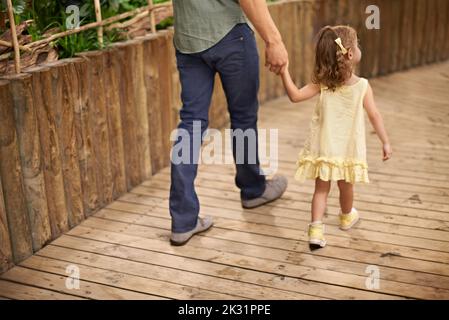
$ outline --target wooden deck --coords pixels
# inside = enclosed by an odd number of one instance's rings
[[[290,185],[283,199],[261,208],[249,211],[241,208],[238,191],[234,185],[233,166],[201,166],[197,182],[203,213],[214,216],[217,225],[206,234],[193,238],[187,246],[179,248],[171,247],[168,242],[170,222],[168,211],[169,169],[164,170],[93,216],[16,267],[0,276],[0,298],[13,299],[405,299],[449,299],[449,110],[449,63],[443,63],[371,80],[394,147],[394,158],[385,165],[381,160],[380,143],[368,125],[368,156],[371,184],[356,186],[356,205],[364,219],[350,232],[340,231],[337,226],[338,200],[337,188],[333,185],[326,218],[328,247],[311,253],[307,245],[306,228],[309,221],[313,182],[299,184],[292,179],[296,157],[306,136],[314,102],[293,106],[284,98],[268,103],[261,108],[260,128],[279,128],[279,172],[290,178]],[[79,290],[66,289],[66,269],[70,264],[79,267],[81,280]],[[380,280],[378,289],[367,289],[367,266],[378,266]]]

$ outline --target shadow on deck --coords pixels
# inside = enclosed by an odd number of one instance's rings
[[[241,208],[238,191],[234,184],[233,166],[201,166],[197,181],[202,213],[215,216],[215,227],[205,234],[194,238],[187,246],[179,248],[171,247],[168,242],[170,223],[168,209],[169,172],[167,168],[119,199],[0,277],[0,297],[11,299],[312,299],[449,299],[449,123],[449,63],[443,63],[371,80],[395,151],[393,160],[382,163],[380,143],[367,122],[368,156],[371,184],[356,186],[356,206],[362,214],[362,221],[350,232],[340,231],[337,226],[338,194],[334,184],[329,199],[326,219],[328,247],[313,253],[308,250],[306,231],[314,182],[299,184],[292,179],[297,154],[306,136],[314,102],[292,106],[285,97],[268,103],[261,108],[260,128],[279,128],[279,172],[290,178],[290,185],[283,199],[261,208],[249,211]],[[70,289],[66,286],[68,272],[80,271],[80,289]],[[370,289],[372,270],[379,272],[379,287]]]

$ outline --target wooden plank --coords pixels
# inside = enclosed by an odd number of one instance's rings
[[[66,61],[60,61],[53,64],[50,70],[52,77],[51,85],[53,97],[52,101],[54,110],[55,123],[58,136],[59,146],[64,182],[64,188],[67,207],[67,211],[69,227],[75,226],[84,219],[84,210],[82,193],[77,143],[77,139],[75,121],[73,112],[77,97],[78,89],[73,87],[79,84],[73,81],[76,77],[76,71],[74,65]]]
[[[138,252],[149,250],[189,258],[193,256],[204,261],[211,261],[212,256],[215,263],[239,267],[260,272],[272,273],[295,278],[303,278],[296,285],[301,292],[324,297],[342,299],[351,299],[356,296],[362,299],[368,298],[378,294],[373,292],[361,292],[356,289],[348,288],[305,279],[303,270],[298,269],[297,265],[322,268],[323,265],[334,265],[333,270],[345,273],[354,273],[362,275],[363,267],[359,268],[346,260],[332,261],[323,255],[312,254],[305,252],[290,251],[290,247],[279,249],[264,247],[226,240],[208,236],[192,238],[190,244],[181,250],[170,247],[166,241],[156,237],[160,233],[159,229],[148,227],[135,227],[139,230],[137,234],[116,233],[114,227],[120,228],[126,224],[115,222],[104,228],[100,219],[96,221],[89,221],[90,227],[82,226],[70,231],[70,235],[81,239],[85,241],[89,239],[107,242],[112,249],[111,244],[127,243],[129,248],[139,248]],[[360,256],[360,260],[357,264],[363,265],[368,257],[373,264],[372,259],[381,260],[374,257],[369,258],[369,253],[360,252],[353,250],[352,256]],[[336,258],[349,255],[350,248],[335,248]],[[119,251],[105,248],[107,254],[121,255]],[[137,254],[127,254],[130,258],[137,259]],[[383,273],[389,278],[388,270],[382,268]],[[286,289],[291,283],[290,279],[286,280]],[[67,236],[58,240],[66,243]],[[143,236],[140,231],[147,230],[147,234]],[[233,274],[227,272],[226,276],[231,277]],[[379,260],[378,265],[383,265]],[[99,244],[102,248],[106,246]],[[221,254],[217,248],[220,248]]]
[[[436,251],[432,248],[420,248],[417,246],[425,246],[425,244],[429,244],[429,240],[410,237],[409,238],[399,235],[386,235],[381,232],[377,232],[366,230],[350,233],[341,233],[336,226],[329,225],[327,234],[337,246],[350,244],[352,246],[360,248],[366,251],[376,251],[383,255],[387,252],[394,252],[403,256],[413,258],[445,263],[449,260],[447,252]],[[108,208],[141,214],[151,212],[158,216],[167,216],[167,209],[168,205],[167,201],[155,202],[154,208],[150,211],[144,206],[124,204],[119,202],[111,204]],[[248,232],[252,230],[259,234],[265,234],[271,236],[286,238],[292,237],[297,238],[297,236],[291,236],[295,229],[286,230],[282,229],[282,235],[278,232],[274,231],[271,226],[262,227],[256,232],[256,226],[249,223],[244,225],[236,225],[230,228],[235,228],[239,231]],[[211,207],[218,211],[216,203],[217,199],[212,199],[202,196],[201,197],[204,206]],[[227,201],[221,200],[226,209],[236,211],[235,206],[229,206]],[[443,248],[447,246],[446,242],[437,241]],[[303,225],[300,229],[304,230],[307,228]],[[304,224],[298,221],[298,225]],[[137,193],[141,195],[146,193]],[[265,208],[273,210],[272,208]],[[260,214],[261,212],[255,212]],[[304,240],[306,240],[303,234]]]
[[[83,300],[85,299],[75,296],[61,293],[32,286],[24,285],[15,282],[0,280],[0,295],[10,299],[19,300]]]
[[[352,274],[347,274],[343,275],[338,272],[331,271],[327,269],[313,269],[313,271],[303,267],[297,266],[297,270],[294,274],[301,274],[301,277],[308,280],[313,280],[361,289],[365,288],[365,282],[366,277],[360,278],[356,275]],[[422,297],[431,297],[431,296],[443,298],[445,296],[449,295],[449,291],[439,289],[435,291],[435,288],[419,286],[419,291],[417,286],[413,285],[407,285],[397,282],[392,283],[384,279],[382,280],[383,285],[382,292],[385,293],[405,296]],[[125,233],[142,236],[145,229],[146,231],[146,237],[151,237],[149,230],[145,228],[146,222],[153,224],[159,222],[153,218],[146,219],[142,217],[138,220],[138,224],[127,224]],[[164,231],[157,231],[155,236],[160,237],[169,232],[170,226],[170,221],[163,219],[157,228],[163,227]],[[213,232],[215,237],[219,230],[216,226],[214,229],[208,232],[208,234]],[[127,214],[119,213],[114,219],[118,217],[125,218]],[[281,242],[286,246],[287,242],[284,238]],[[219,221],[217,225],[223,225],[223,221]],[[130,219],[136,219],[135,214],[134,217],[129,216]],[[226,236],[221,230],[220,235]],[[272,238],[274,244],[276,240]],[[245,232],[249,230],[247,228]],[[236,238],[234,241],[238,241]],[[247,241],[241,241],[247,243]]]
[[[14,260],[17,263],[32,254],[32,241],[29,217],[27,210],[25,194],[22,177],[22,170],[19,152],[18,139],[15,126],[14,109],[11,93],[11,86],[9,82],[0,81],[0,101],[2,101],[2,108],[0,108],[0,173],[3,185],[3,194],[4,198]]]
[[[344,238],[357,238],[405,246],[413,248],[418,248],[432,250],[436,250],[444,252],[449,252],[448,231],[441,231],[439,235],[436,231],[432,233],[430,231],[403,226],[395,226],[394,228],[390,225],[384,225],[380,224],[374,225],[368,222],[364,223],[374,230],[364,229],[360,233],[356,232],[352,233],[343,233],[339,232],[337,222],[335,225],[329,224],[327,228],[327,233],[335,235]],[[233,201],[228,201],[220,199],[222,205],[229,209],[237,210],[237,206],[241,204]],[[136,193],[150,196],[156,192],[151,189],[136,188]],[[212,197],[204,196],[199,196],[205,204],[213,205],[217,200]],[[302,230],[307,229],[307,225],[309,213],[307,212],[305,221],[297,221],[298,228]],[[131,204],[128,207],[138,210],[147,210],[142,206]],[[108,208],[118,208],[121,206],[128,206],[118,203],[111,204]],[[406,230],[413,231],[415,235],[419,235],[419,237],[408,236]],[[293,231],[285,229],[286,235]],[[163,208],[168,209],[166,202],[164,202]],[[167,194],[167,191],[164,190],[159,193]],[[403,230],[402,232],[395,230]],[[433,233],[433,236],[428,235]],[[267,210],[272,208],[265,208]]]
[[[367,261],[380,260],[373,257],[367,252],[360,252],[354,253],[361,259],[352,261],[326,257],[326,253],[319,255],[306,252],[294,252],[280,249],[268,248],[261,250],[260,246],[234,242],[210,237],[206,237],[203,241],[195,240],[193,245],[184,247],[183,250],[177,250],[169,246],[167,241],[156,238],[157,229],[149,227],[148,235],[154,235],[144,237],[84,227],[79,227],[69,233],[76,237],[66,236],[57,240],[55,245],[95,253],[102,253],[109,256],[129,259],[140,262],[149,262],[159,265],[183,265],[183,269],[194,270],[200,268],[199,272],[233,279],[238,274],[239,280],[251,282],[254,276],[257,283],[275,287],[329,298],[344,299],[351,295],[356,295],[360,298],[374,298],[378,293],[373,292],[365,294],[353,289],[348,289],[327,283],[317,283],[313,280],[304,278],[304,267],[327,269],[322,266],[332,265],[332,270],[341,273],[341,277],[349,277],[347,274],[363,276]],[[379,266],[383,280],[419,285],[424,287],[447,288],[448,284],[448,277],[398,269],[391,263],[393,267]],[[269,280],[271,276],[259,272],[280,274],[287,277],[280,288],[275,282]],[[306,285],[301,285],[289,277],[300,278]],[[191,257],[201,260],[203,263],[194,263],[190,261]],[[220,272],[224,266],[230,266],[227,273]],[[212,256],[214,263],[219,265],[209,265]],[[408,259],[399,262],[402,266]],[[241,267],[247,270],[258,272],[245,272]],[[120,246],[121,243],[127,243],[126,247]],[[279,268],[280,262],[285,267]],[[111,244],[118,245],[119,249]],[[387,297],[377,296],[381,299]]]
[[[307,229],[309,210],[289,208],[287,205],[280,203],[275,207],[268,208],[265,210],[260,210],[248,212],[244,210],[238,210],[229,204],[229,197],[220,197],[219,193],[225,194],[229,191],[209,189],[211,198],[200,195],[205,211],[212,211],[214,215],[235,220],[242,220],[241,215],[245,215],[245,221],[253,223],[258,223],[301,230]],[[448,232],[435,228],[430,224],[419,227],[410,224],[415,220],[417,224],[422,219],[412,219],[378,213],[382,218],[375,219],[377,212],[363,211],[363,221],[360,222],[358,228],[363,234],[363,230],[391,233],[401,235],[408,235],[412,237],[427,239],[435,239],[445,241],[448,239]],[[129,202],[133,204],[140,204],[149,205],[158,210],[167,209],[167,202],[162,198],[165,191],[158,185],[156,184],[152,187],[160,190],[150,194],[144,191],[139,191],[134,194],[129,194],[122,197],[121,201]],[[327,222],[332,227],[338,228],[338,206],[334,210],[326,212]],[[125,209],[126,212],[127,205],[119,203],[115,203],[108,208],[119,210]],[[222,202],[224,206],[217,206],[213,202]],[[198,190],[202,195],[204,188],[198,186]],[[443,257],[438,261],[447,262],[447,254],[445,259]],[[441,225],[441,222],[435,221],[435,225]],[[166,184],[165,180],[160,182],[160,184]]]
[[[284,260],[285,267],[288,271],[280,270],[278,262],[267,259],[252,258],[242,254],[236,254],[228,252],[224,255],[215,249],[203,248],[189,246],[179,250],[174,249],[164,240],[144,238],[91,229],[87,229],[93,231],[93,238],[89,235],[78,237],[65,237],[58,240],[57,245],[93,253],[103,253],[108,256],[146,263],[150,260],[155,265],[176,267],[182,265],[184,270],[188,270],[194,272],[217,277],[257,284],[265,287],[269,287],[312,295],[312,298],[320,297],[325,298],[348,298],[357,294],[360,298],[392,298],[373,292],[363,292],[359,290],[320,283],[303,279],[299,282],[298,276],[303,274],[303,269]],[[120,250],[111,246],[111,242],[117,245],[119,241],[131,242],[133,246],[120,246]],[[280,275],[285,276],[282,282],[274,281]],[[107,242],[97,241],[90,238],[105,239]],[[147,245],[144,249],[143,244]],[[279,270],[272,274],[277,269]]]
[[[439,220],[431,220],[424,217],[416,218],[406,215],[390,214],[382,211],[382,208],[390,209],[388,206],[381,206],[371,203],[364,204],[359,198],[357,202],[359,210],[363,212],[364,219],[371,221],[385,222],[389,225],[398,223],[398,225],[417,228],[416,233],[418,237],[422,236],[426,238],[425,234],[429,237],[444,240],[449,240],[449,229],[443,227],[446,222]],[[274,216],[291,217],[302,220],[296,213],[301,212],[308,213],[310,208],[309,203],[305,201],[293,200],[300,197],[305,198],[310,198],[311,194],[297,192],[297,189],[286,190],[285,199],[280,199],[277,203],[276,208],[270,208],[265,212],[265,210],[256,210],[256,213],[269,213]],[[199,195],[204,195],[210,197],[214,197],[221,200],[239,201],[238,190],[229,184],[232,182],[222,183],[218,179],[205,178],[200,172],[199,177],[201,184],[197,185]],[[154,192],[143,188],[142,192],[148,191],[164,200],[164,190],[168,190],[169,176],[158,176],[150,183],[145,183],[145,187],[157,189]],[[335,217],[338,213],[339,203],[337,195],[328,198],[328,209],[327,214]],[[400,228],[392,233],[398,232],[405,235],[414,233],[409,230],[401,232]],[[119,199],[127,199],[132,196],[128,194]],[[216,182],[216,185],[209,187],[203,187],[202,185],[211,185]],[[390,233],[390,228],[385,230]],[[216,176],[216,174],[211,174],[211,176]],[[135,190],[141,190],[140,187]],[[378,228],[387,228],[379,226]]]
[[[51,232],[49,220],[46,194],[40,143],[39,138],[39,130],[35,107],[33,101],[32,76],[28,74],[22,74],[14,76],[8,77],[11,82],[11,94],[13,98],[13,105],[15,117],[15,123],[18,140],[22,171],[22,178],[30,224],[30,229],[32,236],[33,250],[36,251],[43,247],[51,238]]]
[[[178,287],[178,291],[190,290],[179,290],[179,287],[186,286],[190,286],[198,288],[199,293],[204,292],[203,297],[209,299],[219,297],[230,299],[233,293],[238,293],[232,297],[239,297],[245,299],[245,296],[264,296],[271,297],[274,291],[284,297],[296,295],[284,290],[278,290],[267,288],[260,290],[255,286],[241,282],[201,275],[196,273],[178,270],[180,268],[168,268],[145,263],[137,262],[110,257],[53,246],[49,246],[41,255],[52,258],[58,252],[63,252],[66,257],[75,263],[79,263],[79,259],[83,258],[83,264],[90,267],[97,266],[103,268],[105,262],[112,274],[121,271],[120,266],[127,265],[127,270],[128,278],[139,280],[144,283],[148,279],[157,278],[159,283],[158,294],[166,295],[173,295],[170,289],[174,287]],[[227,294],[214,294],[214,292],[227,292]],[[297,293],[296,297],[306,297]],[[232,284],[239,284],[233,288]],[[239,290],[239,286],[246,290]],[[186,296],[180,292],[177,296],[182,295]],[[209,290],[210,296],[206,297]],[[165,289],[161,287],[161,285],[165,285]]]
[[[408,206],[400,206],[392,204],[384,204],[379,200],[385,197],[383,196],[373,199],[375,201],[367,201],[368,203],[364,204],[363,201],[358,201],[360,210],[376,212],[381,212],[399,216],[438,220],[435,222],[440,223],[441,230],[448,230],[444,228],[445,222],[449,221],[445,211],[429,210],[426,208],[415,208]],[[212,167],[208,169],[209,173],[204,170],[200,170],[198,176],[199,179],[214,188],[212,181],[217,182],[217,186],[220,182],[227,183],[229,187],[234,184],[232,171],[225,172],[218,170],[216,170]],[[291,183],[288,192],[303,193],[313,194],[313,188],[302,187],[295,184],[292,177],[288,176]],[[295,209],[303,209],[308,210],[309,208],[305,203],[301,206],[294,205],[296,202],[289,198],[288,205],[280,205],[283,207],[295,206]],[[328,200],[331,209],[335,205],[338,209],[338,201],[332,197]],[[153,181],[143,182],[142,186],[154,186]],[[376,192],[376,189],[372,188],[370,192]],[[299,203],[303,203],[303,201],[296,200]],[[299,196],[295,196],[293,199],[297,198]]]
[[[105,79],[106,97],[108,112],[107,111],[108,121],[110,155],[112,182],[113,187],[112,191],[113,199],[115,199],[119,196],[127,191],[124,147],[123,140],[123,132],[120,105],[120,78],[121,80],[120,65],[123,62],[118,59],[117,48],[112,48],[107,51],[104,62],[106,73]]]
[[[446,206],[438,207],[428,208],[429,204],[424,202],[418,203],[419,195],[414,198],[408,199],[406,195],[395,198],[389,198],[389,194],[388,189],[384,194],[374,195],[370,195],[378,190],[374,188],[364,193],[358,191],[357,202],[358,207],[369,215],[378,213],[379,220],[392,222],[401,220],[401,224],[413,226],[417,225],[429,228],[441,230],[448,230],[445,220]],[[312,197],[313,193],[313,182],[306,186],[296,185],[292,183],[287,191],[288,200],[295,199],[299,203],[304,203]],[[207,174],[200,171],[198,181],[215,190],[221,190],[227,186],[229,189],[230,179],[226,182],[215,178],[217,174],[212,172]],[[338,190],[332,189],[328,199],[330,208],[332,213],[339,206],[338,195]],[[408,200],[399,205],[398,203],[404,196]],[[288,208],[288,204],[280,206]],[[407,216],[406,212],[413,213]],[[308,208],[305,204],[303,208]],[[424,211],[424,215],[419,214]],[[234,187],[235,191],[239,190]]]
[[[194,287],[204,290],[209,290],[215,292],[224,292],[235,297],[240,297],[244,299],[255,299],[259,298],[272,299],[314,299],[314,297],[296,292],[289,291],[284,289],[277,289],[261,285],[256,285],[238,280],[231,280],[217,274],[219,276],[211,276],[199,273],[198,265],[202,264],[198,261],[181,258],[182,262],[175,264],[171,263],[168,267],[163,265],[151,264],[147,262],[139,262],[131,260],[125,260],[111,256],[102,255],[65,248],[53,246],[48,246],[38,255],[51,258],[62,254],[68,259],[74,263],[82,263],[92,267],[98,267],[103,268],[107,265],[107,269],[116,272],[120,272],[126,264],[127,274],[135,276],[153,278],[166,282],[168,284],[175,284]],[[187,271],[184,267],[180,270],[179,266],[183,263],[188,264],[189,262],[194,265],[196,264],[195,272]],[[208,267],[214,268],[214,265],[209,263]],[[165,256],[167,263],[170,256]],[[158,293],[164,295],[164,291],[162,290]],[[155,255],[151,259],[157,259]]]
[[[369,249],[365,251],[362,247],[340,246],[334,246],[330,245],[327,249],[311,253],[307,242],[287,240],[280,241],[276,238],[260,235],[248,235],[244,233],[228,230],[224,233],[221,229],[214,228],[201,237],[191,239],[192,246],[212,249],[221,248],[227,253],[242,254],[243,251],[245,256],[277,261],[281,263],[291,263],[302,264],[306,266],[315,267],[320,264],[335,266],[334,271],[353,272],[347,267],[337,268],[338,261],[333,263],[323,262],[318,257],[342,260],[341,263],[352,262],[359,264],[371,264],[404,270],[409,270],[438,275],[447,276],[447,269],[444,264],[396,255],[381,255]],[[113,243],[117,242],[117,232],[131,227],[126,234],[134,239],[130,244],[136,245],[135,237],[154,238],[162,238],[167,245],[167,238],[163,236],[168,232],[159,229],[164,229],[168,223],[160,218],[152,218],[152,226],[148,225],[135,224],[131,225],[123,222],[95,218],[87,221],[76,229],[72,230],[69,234],[85,238],[94,239]],[[101,236],[102,232],[113,232],[109,235]],[[306,257],[311,255],[310,259]]]
[[[117,264],[126,266],[127,260],[114,259],[110,265],[97,268],[92,265],[102,265],[99,263],[92,263],[97,256],[84,252],[54,247],[67,253],[66,257],[70,259],[70,263],[74,263],[79,266],[82,277],[82,284],[86,281],[91,281],[99,283],[100,289],[96,290],[95,294],[110,294],[106,291],[111,291],[117,296],[106,299],[124,299],[155,300],[178,299],[186,300],[191,299],[204,299],[226,300],[240,298],[226,293],[221,293],[199,288],[196,286],[185,286],[176,284],[171,279],[167,282],[156,279],[151,273],[141,273],[136,275],[133,269],[127,270],[124,274],[123,269],[115,271]],[[67,262],[41,256],[34,256],[23,263],[30,268],[36,268],[60,275],[66,276],[65,271]],[[84,261],[79,261],[79,257],[82,257]],[[48,250],[52,250],[49,245]],[[80,287],[84,289],[85,285]]]
[[[44,167],[44,177],[49,219],[53,240],[68,229],[68,222],[67,205],[65,197],[62,164],[58,130],[57,129],[55,108],[56,98],[53,94],[52,83],[52,75],[49,67],[38,67],[28,71],[32,74],[33,102],[35,106],[39,129],[39,134],[42,153],[42,159]]]
[[[3,194],[3,189],[0,175],[0,274],[4,272],[8,269],[13,266],[13,259],[11,246],[11,242],[5,206]],[[1,81],[0,86],[1,88]]]
[[[66,282],[68,275],[65,270],[70,264],[66,262],[60,262],[58,272],[43,272],[36,269],[44,267],[44,262],[36,264],[31,264],[35,261],[42,261],[37,256],[33,256],[23,262],[24,266],[30,266],[30,268],[18,266],[1,275],[0,279],[13,281],[25,285],[29,285],[46,290],[55,290],[60,293],[65,294],[74,295],[80,298],[89,299],[107,300],[128,299],[140,300],[145,299],[151,299],[151,296],[140,293],[122,289],[112,286],[114,279],[110,280],[110,285],[104,285],[96,283],[94,279],[87,280],[83,277],[88,277],[88,273],[85,274],[80,272],[80,289],[67,289]],[[111,277],[115,276],[112,273]]]
[[[219,219],[217,227],[207,235],[207,236],[223,239],[257,245],[283,249],[286,245],[291,245],[303,253],[310,252],[305,235],[299,241],[286,236],[291,231],[281,229],[282,234],[270,233],[268,227],[261,225],[257,228],[249,222],[241,225],[235,221],[226,223]],[[345,241],[338,236],[327,234],[329,250],[334,251],[336,247],[350,247],[351,249],[360,251],[365,255],[369,252],[377,252],[380,257],[389,257],[392,255],[396,257],[403,257],[410,261],[413,260],[428,259],[422,261],[420,267],[417,267],[419,271],[426,270],[430,270],[426,266],[429,261],[438,262],[440,261],[448,263],[447,254],[442,254],[428,250],[409,248],[401,246],[391,246],[385,243],[372,241],[365,241],[360,239],[356,242],[349,241]],[[154,208],[150,214],[153,218],[146,220],[139,219],[134,215],[121,215],[117,216],[118,213],[113,215],[115,220],[119,219],[123,222],[139,221],[138,225],[131,227],[134,231],[138,231],[139,226],[143,225],[148,227],[165,228],[169,225],[169,221],[163,213],[167,211],[165,209]],[[445,264],[431,263],[435,268],[436,274],[447,275]],[[103,214],[99,212],[99,217]],[[112,216],[110,211],[107,213]],[[159,219],[155,218],[157,214]],[[227,230],[223,232],[222,228]],[[352,257],[346,255],[344,257]]]

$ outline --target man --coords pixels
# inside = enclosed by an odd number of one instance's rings
[[[259,77],[259,60],[254,33],[246,22],[248,18],[266,43],[266,66],[278,75],[288,62],[288,55],[280,34],[271,17],[265,0],[173,0],[175,20],[175,30],[174,43],[182,90],[181,97],[183,104],[180,114],[181,121],[178,127],[178,139],[174,144],[185,143],[179,132],[188,132],[190,150],[188,163],[173,160],[183,156],[173,152],[171,170],[170,211],[172,219],[172,232],[170,241],[172,245],[184,245],[194,235],[210,228],[213,224],[211,217],[199,218],[199,203],[194,184],[197,173],[197,162],[199,150],[194,150],[194,125],[201,122],[201,136],[207,128],[209,108],[213,91],[215,74],[219,74],[227,100],[231,121],[231,129],[243,132],[253,130],[257,134],[257,125]],[[241,199],[243,208],[254,208],[275,200],[281,197],[287,186],[286,177],[278,176],[268,181],[260,170],[257,141],[245,141],[243,149],[238,147],[233,136],[233,159],[245,159],[242,163],[236,163],[236,185],[241,189]],[[255,143],[256,147],[249,148],[249,143]],[[248,149],[255,150],[255,154],[250,154]]]

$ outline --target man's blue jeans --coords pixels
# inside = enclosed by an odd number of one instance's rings
[[[185,54],[177,51],[176,55],[182,90],[181,97],[183,104],[180,114],[181,122],[177,128],[189,133],[190,141],[190,162],[177,164],[172,161],[171,171],[170,210],[172,218],[172,232],[183,233],[193,230],[196,226],[200,207],[194,184],[197,173],[198,150],[193,154],[194,122],[201,121],[201,136],[208,127],[208,116],[214,85],[215,73],[219,74],[227,100],[231,123],[231,129],[252,130],[257,134],[259,75],[259,58],[254,33],[247,24],[238,24],[218,43],[211,48],[199,53]],[[252,199],[261,196],[265,190],[265,177],[260,170],[257,142],[256,138],[256,149],[255,161],[248,161],[248,140],[244,145],[244,162],[236,165],[236,185],[241,189],[241,199]],[[236,142],[233,138],[233,155],[236,160]],[[179,135],[175,145],[182,140]],[[173,154],[172,158],[181,154]]]

